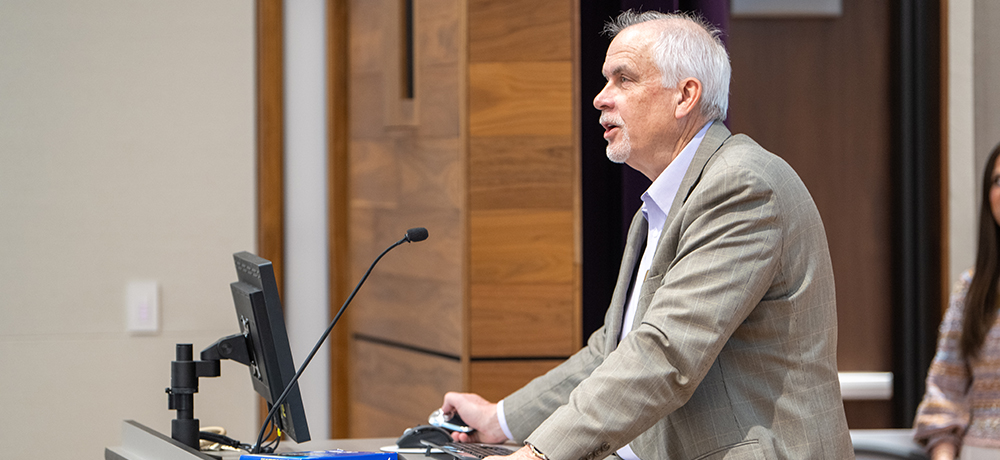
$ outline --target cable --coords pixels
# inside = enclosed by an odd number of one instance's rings
[[[269,412],[265,417],[265,422],[258,435],[252,453],[259,453],[264,437],[264,433],[269,422],[277,425],[277,421],[273,421],[279,409],[305,369],[331,332],[333,328],[381,258],[394,248],[404,243],[424,241],[428,235],[427,229],[421,227],[408,229],[404,237],[387,248],[375,259],[335,316],[333,320],[301,365],[281,394],[274,402]]]

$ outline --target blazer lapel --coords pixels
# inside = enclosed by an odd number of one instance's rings
[[[699,181],[706,165],[711,158],[732,134],[721,121],[714,121],[706,133],[689,166],[682,180],[666,218],[663,231],[658,242],[653,261],[646,279],[651,279],[656,282],[644,283],[640,291],[640,300],[637,306],[633,329],[638,327],[649,305],[648,301],[644,302],[643,298],[649,298],[659,286],[660,280],[664,275],[670,263],[676,256],[679,234],[670,231],[672,223],[680,213],[680,210],[688,197]]]
[[[706,133],[689,166],[683,178],[667,215],[664,228],[667,228],[677,215],[681,207],[700,178],[705,167],[710,158],[720,149],[722,145],[731,135],[727,127],[720,121],[715,121]],[[662,236],[659,246],[663,246],[663,240]]]
[[[625,249],[616,286],[613,297],[605,318],[605,350],[609,352],[617,347],[619,336],[621,332],[624,313],[629,294],[629,288],[633,273],[637,269],[648,231],[648,225],[640,209],[634,216],[630,226]],[[642,279],[637,279],[636,283],[641,283]]]

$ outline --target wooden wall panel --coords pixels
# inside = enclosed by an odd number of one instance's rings
[[[509,284],[494,284],[472,285],[469,327],[470,333],[470,355],[476,358],[489,357],[554,357],[570,355],[579,349],[576,339],[574,315],[573,289],[569,283]]]
[[[571,61],[561,62],[482,62],[470,65],[469,71],[470,91],[470,136],[474,139],[478,137],[518,136],[571,136],[573,132],[573,70]]]
[[[577,160],[574,58],[575,3],[571,1],[545,2],[545,6],[529,1],[494,2],[475,0],[469,2],[469,256],[469,349],[471,357],[566,357],[580,347],[579,277],[577,229],[579,218],[577,199],[579,175]],[[477,373],[494,360],[475,364],[470,370],[470,381],[478,381]]]
[[[494,211],[473,211],[471,229],[471,272],[472,284],[504,284],[521,283],[526,284],[552,282],[571,283],[575,275],[573,264],[573,214],[569,211],[498,210]]]
[[[544,374],[559,364],[563,360],[517,360],[513,361],[499,360],[490,360],[488,361],[475,361],[471,363],[471,378],[469,386],[469,391],[477,393],[491,401],[498,401],[529,382],[533,379]]]
[[[399,0],[374,0],[352,2],[351,17],[351,65],[350,227],[352,276],[359,280],[373,259],[386,247],[402,237],[408,228],[423,226],[429,230],[429,240],[393,249],[373,272],[368,282],[375,292],[361,291],[353,309],[352,329],[363,334],[387,338],[456,355],[461,353],[462,272],[464,264],[464,162],[460,134],[458,83],[461,77],[458,55],[460,2],[452,0],[414,2],[416,68],[413,125],[400,125],[399,104],[383,104],[386,97],[403,98],[397,91],[399,43]]]
[[[469,29],[470,62],[491,61],[571,61],[573,54],[573,22],[566,19],[573,18],[573,3],[568,1],[509,0],[502,1],[473,0],[469,2],[469,21],[476,26]]]
[[[328,179],[329,201],[327,218],[329,237],[330,297],[329,318],[333,318],[340,308],[342,299],[346,299],[354,284],[349,277],[350,268],[348,254],[350,245],[346,215],[349,209],[349,174],[348,161],[349,135],[347,118],[348,110],[348,72],[349,64],[346,59],[349,41],[347,30],[348,20],[346,2],[337,0],[328,3],[327,32],[328,36],[327,60],[329,77],[328,94],[328,126],[329,158],[327,175]],[[350,322],[350,315],[341,317],[342,325],[333,330],[329,338],[330,362],[329,375],[331,387],[330,398],[330,439],[346,438],[350,422],[349,413],[349,383],[342,377],[350,373],[349,337],[351,332],[344,325]]]
[[[499,139],[488,137],[479,137],[471,140],[470,150],[476,153],[470,158],[469,179],[469,205],[474,209],[534,209],[538,208],[559,209],[573,209],[576,179],[574,175],[575,168],[566,166],[572,164],[577,153],[571,140],[566,136],[522,136]],[[525,158],[526,152],[530,152],[530,158]]]
[[[283,215],[284,211],[283,188],[283,55],[282,0],[257,0],[257,71],[258,77],[257,100],[257,173],[258,191],[257,254],[272,262],[279,289],[283,286],[282,270],[283,266]]]
[[[351,436],[395,436],[408,426],[423,423],[447,390],[478,391],[495,401],[560,362],[558,358],[574,353],[581,345],[579,301],[579,178],[574,76],[576,3],[571,0],[552,2],[460,0],[422,0],[414,2],[414,99],[400,100],[400,0],[355,0],[350,3],[349,210],[351,277],[360,278],[372,259],[410,227],[423,226],[429,230],[428,241],[394,250],[374,271],[351,309]]]
[[[283,54],[282,0],[257,0],[256,6],[257,30],[257,200],[258,207],[257,220],[257,255],[271,261],[279,291],[283,292],[284,221],[283,166]],[[258,399],[258,422],[262,423],[269,411],[262,397]]]
[[[408,99],[400,91],[405,73],[400,69],[403,46],[401,0],[354,0],[349,3],[350,79],[349,210],[351,279],[360,279],[376,257],[412,227],[427,227],[430,236],[426,241],[404,245],[389,252],[374,270],[351,307],[350,329],[354,335],[350,342],[351,370],[351,436],[398,436],[404,428],[426,422],[427,415],[440,404],[445,391],[463,388],[464,371],[458,358],[464,351],[464,281],[466,265],[465,203],[466,199],[461,87],[464,77],[459,50],[463,42],[460,32],[462,5],[461,0],[423,0],[414,2],[414,98]],[[363,337],[381,341],[377,345]]]
[[[381,437],[398,436],[408,427],[426,423],[428,415],[440,406],[445,392],[462,387],[462,367],[459,361],[355,339],[353,347],[355,362],[351,385],[365,390],[356,392],[351,402],[352,418],[350,437]]]
[[[353,220],[360,226],[351,231],[379,235],[376,240],[398,240],[403,234],[386,234],[385,228],[395,228],[396,224],[386,223],[407,215],[412,227],[422,225],[426,227],[430,235],[426,241],[402,246],[390,252],[373,272],[366,284],[368,289],[359,294],[352,318],[352,330],[367,335],[460,357],[463,347],[462,317],[463,293],[460,282],[463,276],[464,259],[454,241],[463,239],[462,226],[453,224],[461,218],[457,211],[426,211],[415,213],[400,211],[389,216],[382,213],[364,213],[375,219],[369,221]],[[364,256],[366,263],[378,255],[374,251]]]

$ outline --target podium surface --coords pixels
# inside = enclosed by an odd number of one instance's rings
[[[242,452],[231,451],[213,452],[201,452],[190,447],[133,420],[125,420],[122,424],[122,445],[105,448],[105,460],[238,460]],[[360,451],[379,451],[380,447],[394,445],[397,438],[369,438],[367,439],[353,439],[313,441],[300,445],[289,442],[283,443],[278,453],[311,450],[327,450],[338,449]],[[408,460],[427,459],[452,460],[451,456],[446,454],[398,453],[398,458]]]

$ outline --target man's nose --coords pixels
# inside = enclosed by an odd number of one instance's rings
[[[594,107],[599,110],[603,110],[611,108],[613,101],[610,96],[608,88],[610,83],[609,82],[595,97],[593,103]]]

